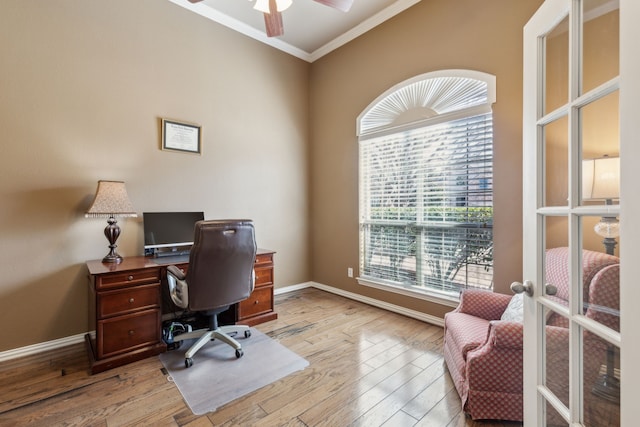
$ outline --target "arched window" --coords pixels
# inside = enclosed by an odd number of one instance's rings
[[[362,112],[357,121],[359,146],[360,260],[359,283],[420,296],[440,302],[457,300],[460,289],[468,287],[491,288],[493,268],[492,234],[493,202],[492,193],[493,131],[491,106],[495,101],[495,76],[467,70],[445,70],[421,75],[394,86],[379,97]]]

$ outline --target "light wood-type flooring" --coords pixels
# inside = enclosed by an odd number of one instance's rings
[[[210,414],[195,416],[185,404],[176,386],[167,380],[157,356],[94,375],[88,375],[88,359],[82,344],[0,363],[0,426],[7,426],[184,426],[197,427],[220,426],[388,426],[478,427],[521,426],[519,423],[493,422],[474,422],[462,413],[460,402],[442,358],[442,328],[322,291],[310,288],[275,296],[278,319],[255,327],[310,361],[307,368],[228,404]]]

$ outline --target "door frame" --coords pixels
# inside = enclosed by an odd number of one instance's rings
[[[637,184],[640,180],[640,171],[636,159],[640,158],[640,111],[639,107],[640,93],[640,50],[637,43],[640,38],[640,2],[636,0],[620,0],[620,94],[620,160],[621,164],[620,201],[620,224],[624,234],[620,240],[621,268],[620,274],[621,318],[621,339],[624,350],[621,346],[621,426],[634,426],[638,423],[637,404],[637,389],[640,382],[640,342],[638,328],[640,321],[640,311],[637,306],[640,301],[640,266],[638,261],[640,257],[640,196],[638,192]]]
[[[635,425],[638,417],[634,410],[634,397],[640,378],[640,340],[634,339],[637,335],[637,326],[640,322],[640,311],[637,306],[640,299],[640,264],[636,261],[640,258],[640,196],[636,197],[640,171],[635,160],[640,157],[640,107],[640,52],[637,42],[640,38],[640,2],[636,0],[620,0],[620,96],[619,100],[621,170],[620,199],[620,227],[623,232],[620,241],[621,267],[620,284],[620,303],[621,323],[620,328],[621,404],[621,425]],[[536,103],[523,104],[523,242],[536,244],[523,244],[523,279],[533,281],[536,296],[541,294],[544,281],[541,254],[544,254],[543,239],[538,238],[537,231],[542,229],[543,221],[537,212],[542,203],[542,195],[536,191],[544,178],[537,174],[538,166],[537,159],[541,158],[537,132],[526,132],[531,129],[532,119],[541,116],[535,108],[541,104],[536,89],[539,82],[537,63],[540,59],[540,48],[536,57],[525,54],[523,74],[523,100],[537,99]],[[524,358],[524,415],[525,425],[541,426],[545,423],[538,414],[542,400],[539,396],[538,384],[542,383],[541,361]],[[524,354],[535,354],[545,336],[537,329],[542,312],[534,298],[527,298],[525,303]],[[567,11],[576,0],[546,0],[537,12],[553,23],[564,7]],[[569,215],[570,227],[576,226]],[[525,28],[525,52],[528,47]]]

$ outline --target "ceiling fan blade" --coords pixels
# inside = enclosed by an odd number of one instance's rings
[[[339,10],[343,12],[348,12],[353,4],[353,0],[314,0],[314,1]]]
[[[281,13],[277,9],[277,5],[276,0],[269,0],[269,13],[264,13],[264,19],[265,23],[266,33],[268,37],[274,37],[283,35],[284,33],[282,17]]]
[[[187,0],[191,3],[197,3],[203,1],[201,0]]]
[[[266,33],[268,37],[275,37],[283,35],[284,33],[282,17],[281,13],[276,11],[272,11],[271,13],[264,13],[264,19],[265,23]]]

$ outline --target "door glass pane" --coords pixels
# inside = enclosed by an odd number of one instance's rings
[[[583,374],[584,382],[583,395],[584,423],[586,427],[620,426],[620,405],[619,401],[620,379],[620,353],[619,348],[608,343],[594,334],[585,331],[584,338],[584,347]]]
[[[619,2],[610,0],[584,0],[583,47],[583,94],[615,77],[619,74]]]
[[[618,203],[619,193],[619,125],[618,114],[619,92],[616,91],[581,108],[580,113],[580,124],[582,139],[582,189],[581,193],[583,204],[607,204]]]
[[[553,427],[564,427],[569,425],[559,413],[554,409],[552,405],[547,402],[546,405],[546,426]]]
[[[545,175],[545,189],[544,206],[567,206],[568,202],[568,175],[567,171],[568,163],[568,122],[567,115],[550,123],[544,127]]]
[[[568,84],[569,62],[568,48],[569,44],[568,33],[568,17],[565,17],[545,38],[545,73],[544,106],[544,115],[568,103]]]
[[[561,216],[547,216],[545,219],[545,240],[547,249],[566,247],[568,246],[568,221],[567,217]],[[563,268],[568,268],[565,264]],[[548,270],[547,274],[548,277],[549,272]],[[551,266],[547,266],[549,269]]]
[[[565,406],[569,407],[569,330],[567,326],[567,319],[562,316],[558,313],[550,311],[545,308],[545,318],[548,317],[549,319],[545,328],[545,384],[561,401]]]

